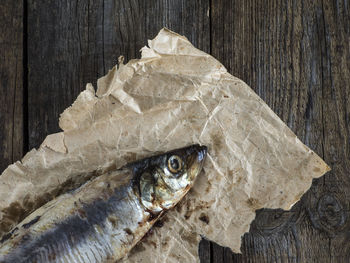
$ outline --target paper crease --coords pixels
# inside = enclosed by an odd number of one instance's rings
[[[311,185],[312,178],[321,177],[329,168],[322,159],[304,145],[265,103],[242,81],[228,73],[223,65],[211,56],[195,48],[186,38],[163,28],[154,40],[149,40],[149,46],[141,49],[142,59],[129,61],[125,66],[122,61],[105,76],[99,79],[96,93],[90,83],[73,104],[62,113],[59,123],[63,132],[49,135],[38,150],[31,150],[22,160],[9,166],[0,177],[0,220],[13,228],[19,221],[8,213],[9,209],[15,205],[27,213],[33,208],[44,195],[51,200],[60,186],[66,183],[77,184],[106,171],[120,167],[128,162],[152,155],[156,152],[162,152],[196,143],[208,145],[209,155],[204,167],[193,188],[177,208],[166,213],[162,227],[154,229],[130,254],[126,262],[198,262],[198,243],[201,235],[231,249],[235,252],[240,252],[240,240],[255,216],[255,210],[265,207],[289,209]]]

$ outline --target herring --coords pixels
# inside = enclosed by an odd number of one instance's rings
[[[207,150],[206,146],[193,145],[188,147],[175,150],[131,163],[118,170],[104,174],[86,183],[72,192],[64,194],[42,206],[27,217],[3,239],[0,245],[0,263],[49,262],[70,262],[74,263],[113,262],[123,258],[147,232],[163,213],[173,207],[182,199],[192,186],[203,165]]]

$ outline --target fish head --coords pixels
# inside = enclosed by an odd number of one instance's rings
[[[140,174],[139,185],[140,195],[142,203],[146,208],[152,212],[160,212],[172,208],[183,198],[193,185],[196,178],[202,169],[207,152],[207,146],[193,145],[185,148],[178,149],[150,158],[145,170]]]

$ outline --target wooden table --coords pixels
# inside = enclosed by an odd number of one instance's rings
[[[161,1],[145,0],[79,0],[26,0],[22,1],[0,0],[0,167],[1,171],[9,164],[19,159],[31,148],[38,147],[46,135],[58,131],[58,118],[60,113],[71,104],[88,81],[96,84],[96,79],[104,75],[117,61],[118,56],[124,55],[127,60],[140,57],[139,49],[164,26],[184,35],[198,48],[213,55],[226,66],[229,72],[247,82],[256,92],[298,136],[302,141],[322,157],[334,169],[318,180],[314,180],[312,187],[290,211],[270,210],[259,210],[250,232],[243,236],[242,254],[232,254],[230,250],[203,240],[199,249],[202,262],[350,262],[350,252],[349,210],[350,202],[350,0],[271,1],[223,0],[165,0]]]

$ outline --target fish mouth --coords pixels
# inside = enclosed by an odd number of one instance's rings
[[[204,145],[202,146],[198,145],[198,161],[204,161],[204,160],[206,156],[208,151],[208,147]]]
[[[208,150],[207,146],[203,145],[195,144],[196,145],[192,145],[189,150],[191,153],[187,155],[190,156],[194,159],[193,161],[201,163],[205,161],[204,160],[207,154]]]
[[[208,150],[207,146],[201,145],[196,144],[189,147],[187,151],[187,156],[186,160],[188,172],[188,179],[193,182],[198,175],[202,169]]]
[[[198,146],[199,148],[197,155],[197,161],[199,162],[200,170],[201,170],[204,164],[204,162],[208,152],[208,150],[207,146],[203,145],[204,146]]]

